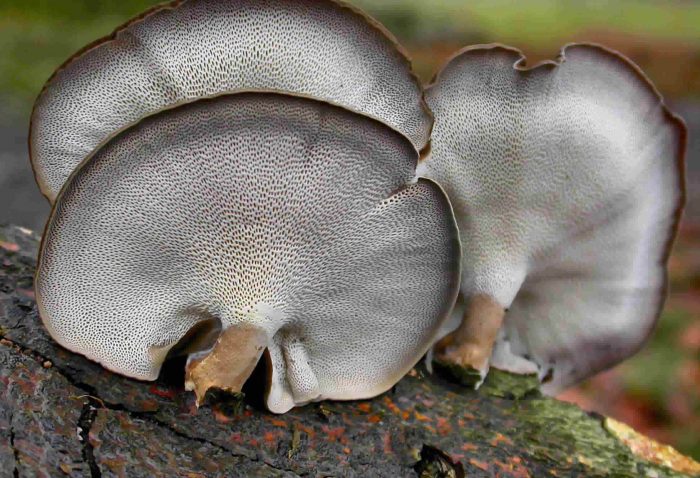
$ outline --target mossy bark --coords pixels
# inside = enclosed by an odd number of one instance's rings
[[[605,426],[605,418],[583,412],[575,406],[541,396],[531,378],[518,378],[493,370],[480,392],[474,392],[442,373],[429,374],[419,365],[391,391],[371,400],[313,404],[279,416],[263,411],[257,384],[248,385],[245,398],[214,394],[203,408],[196,409],[194,394],[183,391],[182,362],[171,364],[155,383],[138,382],[108,372],[97,365],[54,344],[40,324],[31,287],[39,238],[16,227],[0,227],[0,476],[139,476],[196,477],[237,476],[448,477],[661,477],[692,476],[692,462],[665,460],[665,467],[657,456],[637,454]],[[685,469],[685,474],[670,468]]]

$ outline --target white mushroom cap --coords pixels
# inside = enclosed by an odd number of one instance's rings
[[[267,406],[277,413],[312,400],[367,398],[387,390],[407,372],[428,349],[454,303],[459,288],[459,237],[449,203],[441,189],[427,178],[414,182],[417,152],[405,138],[383,124],[332,105],[308,99],[268,93],[243,93],[199,101],[159,113],[114,137],[73,173],[58,197],[44,235],[36,281],[37,300],[45,326],[60,344],[99,362],[111,370],[140,379],[155,379],[169,350],[198,324],[221,324],[219,366],[210,362],[192,374],[200,398],[210,384],[201,376],[217,370],[239,385],[262,353],[251,344],[269,348],[273,368]],[[227,361],[249,353],[251,357],[234,378]],[[197,367],[207,347],[190,357]]]
[[[419,173],[437,181],[450,197],[462,236],[463,266],[461,290],[466,302],[486,299],[507,310],[491,359],[491,366],[520,372],[539,370],[546,391],[555,392],[620,361],[640,348],[655,324],[666,296],[666,263],[684,202],[683,160],[686,134],[682,121],[670,113],[647,78],[634,64],[618,54],[594,45],[571,45],[562,50],[559,60],[527,68],[521,52],[495,44],[464,49],[445,66],[425,95],[435,117],[431,156],[419,166]]]
[[[432,120],[422,98],[422,90],[405,56],[389,33],[375,21],[349,6],[330,0],[186,0],[173,2],[154,8],[116,30],[114,34],[91,45],[71,58],[50,78],[36,102],[30,134],[30,154],[38,183],[45,196],[52,202],[72,170],[89,154],[118,131],[159,110],[183,102],[224,93],[255,90],[288,92],[330,102],[379,120],[406,136],[419,151],[428,141]]]

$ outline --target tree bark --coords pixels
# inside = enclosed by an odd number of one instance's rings
[[[700,473],[700,465],[664,447],[653,448],[654,443],[601,416],[589,414],[572,405],[541,396],[533,380],[493,371],[479,392],[460,386],[454,374],[428,373],[420,364],[392,390],[371,400],[348,402],[327,402],[301,407],[279,417],[263,410],[261,370],[244,389],[245,397],[210,394],[205,405],[197,410],[193,393],[184,392],[182,362],[171,362],[155,383],[140,382],[113,374],[81,356],[66,351],[50,339],[40,322],[33,295],[33,277],[39,238],[34,233],[12,226],[0,227],[0,476],[143,477],[211,477],[226,476],[295,477],[299,476],[378,477],[652,477],[695,476]]]

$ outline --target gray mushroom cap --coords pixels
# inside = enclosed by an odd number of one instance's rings
[[[57,199],[44,236],[36,280],[37,301],[44,324],[57,342],[122,374],[141,379],[155,379],[168,352],[185,337],[202,326],[201,342],[190,347],[193,387],[201,394],[219,379],[241,385],[265,347],[269,350],[273,371],[267,401],[270,410],[280,413],[312,400],[368,398],[389,389],[428,350],[457,295],[459,278],[459,240],[450,205],[441,189],[427,178],[414,182],[417,153],[409,141],[383,124],[332,105],[308,99],[268,93],[244,93],[202,100],[156,114],[113,138],[75,171]],[[206,362],[212,346],[218,358]]]
[[[641,347],[657,320],[666,295],[666,263],[684,202],[683,161],[686,131],[681,120],[671,114],[642,72],[622,56],[594,45],[571,45],[562,50],[559,60],[528,68],[520,51],[497,45],[469,47],[452,58],[429,88],[425,97],[435,116],[431,156],[419,166],[419,173],[438,182],[451,198],[463,243],[463,266],[461,290],[465,304],[481,303],[507,310],[489,361],[491,366],[522,372],[537,371],[551,394],[625,359]]]
[[[376,22],[350,6],[330,0],[184,0],[158,6],[117,29],[114,34],[89,46],[66,62],[47,82],[35,105],[30,133],[30,154],[38,184],[51,203],[69,175],[83,159],[120,130],[164,108],[203,97],[246,90],[278,91],[307,96],[339,105],[383,122],[407,137],[419,151],[427,144],[432,121],[422,98],[422,90],[405,56],[389,33]]]

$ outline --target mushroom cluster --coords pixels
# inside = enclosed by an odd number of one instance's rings
[[[52,337],[62,345],[129,377],[154,381],[167,357],[187,354],[186,385],[201,401],[209,388],[239,391],[263,355],[268,363],[267,407],[276,414],[316,400],[369,398],[390,389],[434,345],[438,359],[476,370],[477,386],[491,366],[522,373],[538,373],[548,392],[557,391],[631,355],[649,334],[663,303],[666,284],[665,265],[682,208],[685,131],[641,72],[622,56],[593,45],[569,45],[558,60],[529,69],[518,51],[498,46],[469,47],[454,57],[425,91],[412,71],[409,59],[388,31],[357,9],[333,0],[179,0],[148,11],[70,58],[48,81],[35,103],[30,130],[30,156],[39,187],[53,206],[42,241],[35,285],[40,316]]]

